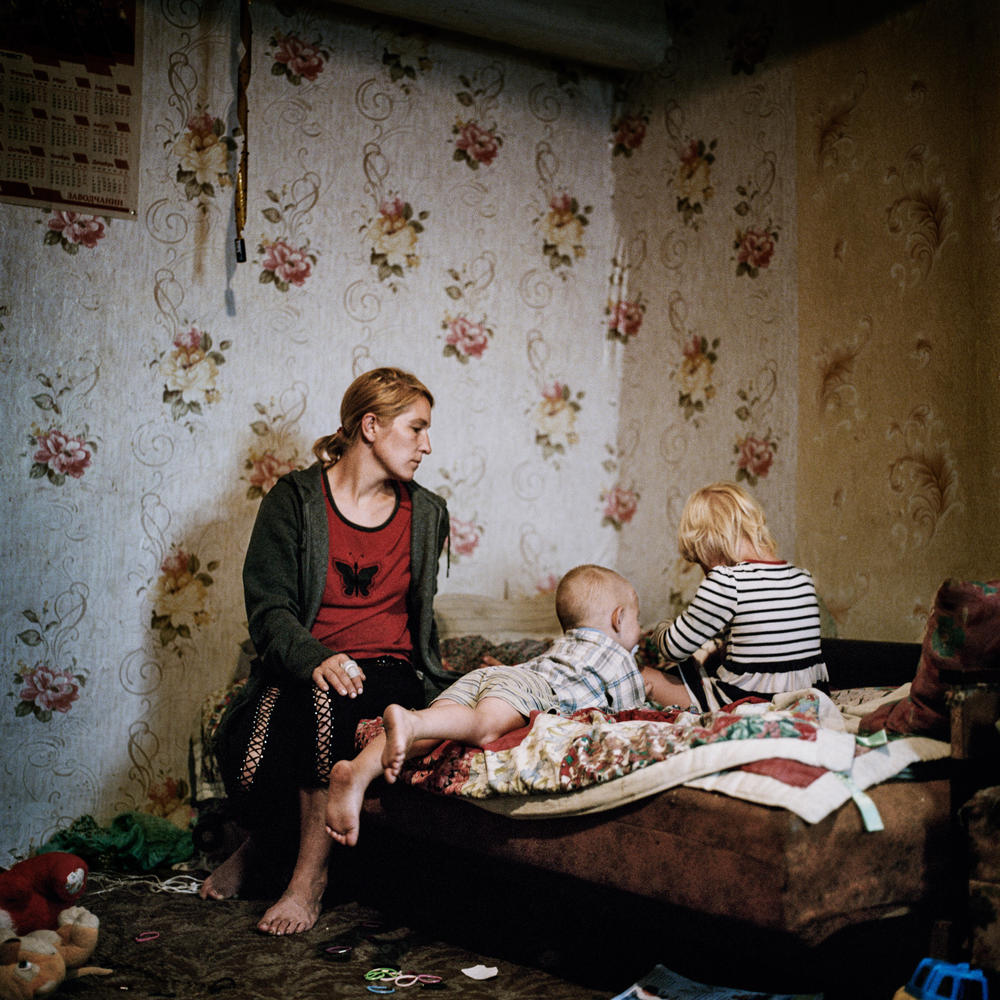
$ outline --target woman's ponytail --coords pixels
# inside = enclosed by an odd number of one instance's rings
[[[325,468],[332,466],[342,457],[347,443],[343,428],[338,428],[337,432],[317,438],[312,447],[313,453],[319,463]]]

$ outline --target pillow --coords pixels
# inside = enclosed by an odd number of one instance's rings
[[[641,633],[636,654],[636,662],[640,669],[647,667],[659,667],[664,663],[664,659],[661,655],[655,640],[655,628],[646,630]]]
[[[544,593],[526,597],[500,598],[470,594],[440,594],[435,597],[434,606],[443,664],[447,670],[456,674],[463,674],[482,665],[483,656],[488,656],[506,664],[518,664],[541,654],[563,632],[555,613],[555,593]]]
[[[940,670],[974,670],[1000,667],[1000,580],[981,582],[947,579],[938,589],[924,635],[920,660],[908,696],[900,701],[885,705],[860,720],[859,731],[869,733],[883,729],[896,734],[920,734],[947,740],[949,736],[949,714],[945,699],[946,686],[940,679]]]
[[[445,593],[436,595],[434,602],[434,612],[440,640],[463,636],[481,636],[493,643],[503,643],[527,639],[550,640],[563,632],[556,615],[554,593],[543,593],[525,597],[498,598],[482,595]]]

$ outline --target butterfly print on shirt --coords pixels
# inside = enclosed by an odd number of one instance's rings
[[[345,596],[350,597],[356,595],[364,597],[368,596],[378,569],[377,565],[367,566],[359,569],[357,561],[353,565],[334,559],[334,567],[342,578]]]

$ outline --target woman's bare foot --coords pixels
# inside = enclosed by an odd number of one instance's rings
[[[257,924],[257,929],[264,933],[280,936],[305,932],[314,926],[321,912],[323,896],[327,883],[331,843],[323,828],[324,814],[328,794],[326,789],[318,786],[299,789],[300,837],[298,854],[292,876],[283,894],[265,913]]]
[[[314,926],[320,914],[322,898],[325,884],[321,887],[300,893],[290,885],[285,892],[265,913],[256,926],[259,931],[277,936],[289,935],[306,931]]]
[[[382,754],[382,763],[385,780],[390,783],[396,782],[415,739],[413,713],[397,704],[388,705],[383,715],[383,726],[385,733],[385,743]]]
[[[200,897],[207,900],[221,900],[231,898],[237,895],[243,883],[253,850],[252,838],[247,837],[236,850],[205,879],[199,890]]]

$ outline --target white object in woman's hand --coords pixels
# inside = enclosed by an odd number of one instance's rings
[[[339,695],[354,698],[363,692],[364,672],[354,660],[345,654],[334,654],[314,669],[312,676],[314,682],[321,690],[326,691],[332,687]]]

